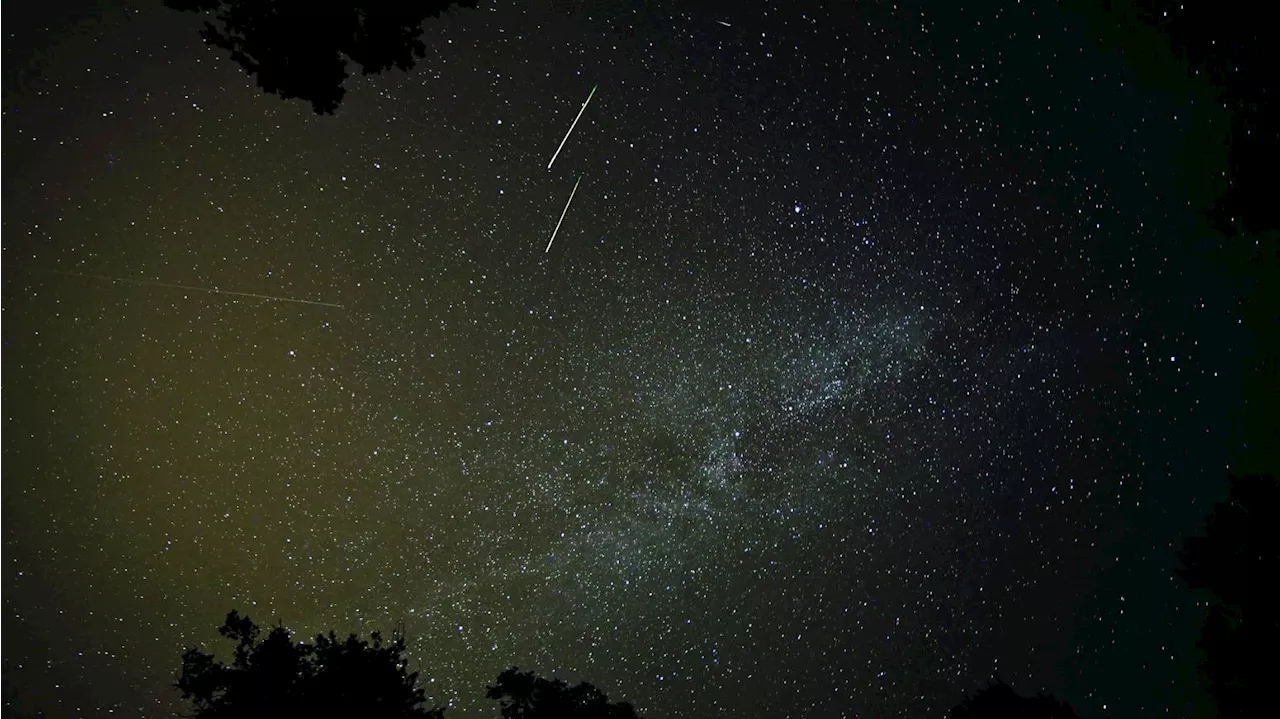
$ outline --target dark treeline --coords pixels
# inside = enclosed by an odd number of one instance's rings
[[[1209,590],[1214,596],[1197,645],[1205,656],[1200,667],[1221,719],[1232,719],[1255,716],[1258,708],[1270,705],[1267,684],[1278,666],[1275,653],[1280,639],[1280,618],[1270,583],[1280,572],[1280,535],[1273,520],[1280,511],[1280,485],[1274,476],[1247,475],[1229,478],[1228,500],[1217,504],[1206,520],[1205,535],[1187,538],[1178,554],[1178,573],[1192,590]]]
[[[387,643],[378,632],[365,641],[353,633],[342,640],[333,632],[318,635],[313,642],[297,642],[289,631],[278,625],[265,634],[248,616],[231,611],[219,632],[235,644],[230,665],[195,647],[185,651],[176,687],[193,706],[195,719],[251,719],[286,716],[308,717],[357,716],[373,719],[443,719],[444,708],[425,708],[425,694],[418,684],[419,673],[408,671],[405,634],[398,629]],[[1266,703],[1266,684],[1275,665],[1272,654],[1280,638],[1280,620],[1267,586],[1280,571],[1280,536],[1271,520],[1280,512],[1280,485],[1273,476],[1229,477],[1227,500],[1216,505],[1206,521],[1204,535],[1187,538],[1178,553],[1178,573],[1192,590],[1209,590],[1214,597],[1198,644],[1205,657],[1200,667],[1221,719],[1242,719]],[[627,702],[614,702],[589,683],[571,684],[511,668],[500,674],[485,696],[497,702],[503,719],[639,719],[636,710]],[[1025,698],[999,680],[960,701],[949,713],[950,719],[1077,719],[1070,705],[1045,694]]]
[[[361,717],[369,719],[442,719],[444,708],[425,708],[425,694],[418,684],[419,672],[409,672],[404,632],[398,630],[386,644],[376,631],[367,641],[352,633],[342,640],[333,632],[318,635],[313,642],[296,642],[289,631],[278,625],[265,635],[252,620],[232,610],[219,632],[236,643],[230,665],[195,647],[183,654],[181,674],[175,686],[192,705],[194,719],[277,719],[281,717]],[[570,685],[560,680],[543,678],[513,667],[500,674],[495,684],[487,688],[486,697],[497,701],[503,719],[638,719],[634,708],[626,702],[615,703],[589,683]]]
[[[227,665],[195,647],[184,653],[181,675],[175,685],[193,705],[193,719],[265,719],[284,716],[305,717],[365,717],[371,719],[443,719],[444,708],[425,708],[425,694],[417,685],[419,673],[407,671],[405,635],[398,630],[388,644],[375,632],[369,642],[353,634],[340,641],[334,633],[318,635],[313,643],[294,641],[289,631],[278,625],[264,636],[251,619],[232,610],[219,633],[235,642],[232,663]],[[634,707],[626,702],[614,702],[588,682],[571,685],[561,680],[544,678],[512,667],[499,675],[495,684],[487,687],[486,696],[498,702],[502,719],[640,719]],[[1023,697],[999,681],[965,698],[950,711],[950,719],[1078,719],[1070,706],[1049,696]]]

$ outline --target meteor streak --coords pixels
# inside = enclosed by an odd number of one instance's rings
[[[581,176],[579,176],[565,206],[565,207],[547,245],[545,252],[549,252],[551,246],[565,216],[578,186],[581,180]]]
[[[597,83],[591,90],[586,100],[583,104],[565,136],[548,164],[547,169],[550,169],[555,160],[581,116],[585,110],[598,86]]]
[[[122,282],[145,286],[152,286],[184,290],[251,298],[271,301],[284,302],[343,309],[344,305],[316,301],[235,291],[193,286],[150,280],[135,279],[61,270],[37,268],[26,268],[32,271],[42,273],[115,282]]]

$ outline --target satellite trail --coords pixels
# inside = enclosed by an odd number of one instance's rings
[[[545,252],[549,252],[550,248],[561,225],[578,186],[581,180],[581,176],[579,176],[569,197],[564,209],[547,245]]]
[[[344,305],[316,301],[235,291],[193,286],[150,280],[135,279],[69,271],[39,268],[25,268],[34,272],[115,282],[122,282],[145,286],[151,286],[251,298],[279,302],[285,302],[342,309]]]
[[[577,116],[571,125],[568,131],[548,164],[547,168],[550,169],[558,155],[581,116],[585,110],[598,86],[597,83],[591,90],[586,100],[583,104]]]

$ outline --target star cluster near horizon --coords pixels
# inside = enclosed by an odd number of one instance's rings
[[[1197,361],[1179,332],[1136,340],[1135,246],[1157,233],[1156,191],[1120,198],[1146,181],[1147,147],[1137,138],[1118,156],[1109,137],[1133,138],[1166,108],[1132,96],[1123,72],[1095,54],[1065,70],[1059,57],[1079,41],[1049,10],[1020,9],[977,26],[1004,35],[999,58],[934,8],[865,7],[711,10],[621,6],[568,13],[499,4],[427,24],[428,58],[414,72],[350,79],[343,107],[331,118],[259,93],[181,17],[157,7],[120,12],[53,47],[5,113],[16,141],[6,194],[5,308],[6,462],[6,628],[28,648],[6,653],[29,707],[167,716],[178,704],[166,687],[183,646],[198,643],[226,655],[215,629],[230,608],[304,632],[406,629],[430,699],[461,716],[492,716],[482,686],[509,665],[591,682],[656,719],[683,715],[912,716],[942,709],[995,674],[1085,705],[1128,702],[1096,681],[1131,645],[1116,645],[1111,593],[1077,596],[1118,560],[1123,517],[1140,490],[1125,442],[1135,436],[1135,368],[1186,382]],[[553,245],[546,244],[572,186],[575,196]],[[80,274],[49,277],[24,266]]]

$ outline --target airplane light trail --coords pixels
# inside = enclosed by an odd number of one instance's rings
[[[547,169],[550,169],[569,136],[592,98],[598,86],[598,84],[591,89],[588,97],[581,107],[579,112],[559,146],[548,164]]]
[[[39,268],[25,268],[31,271],[43,273],[115,282],[123,282],[146,286],[153,286],[176,289],[251,298],[271,301],[295,303],[334,308],[344,309],[344,305],[324,302],[219,289],[193,286],[150,280],[135,279],[69,271]]]
[[[580,175],[570,195],[560,218],[553,232],[546,248],[545,252],[549,252],[551,246],[565,216],[581,179]]]

